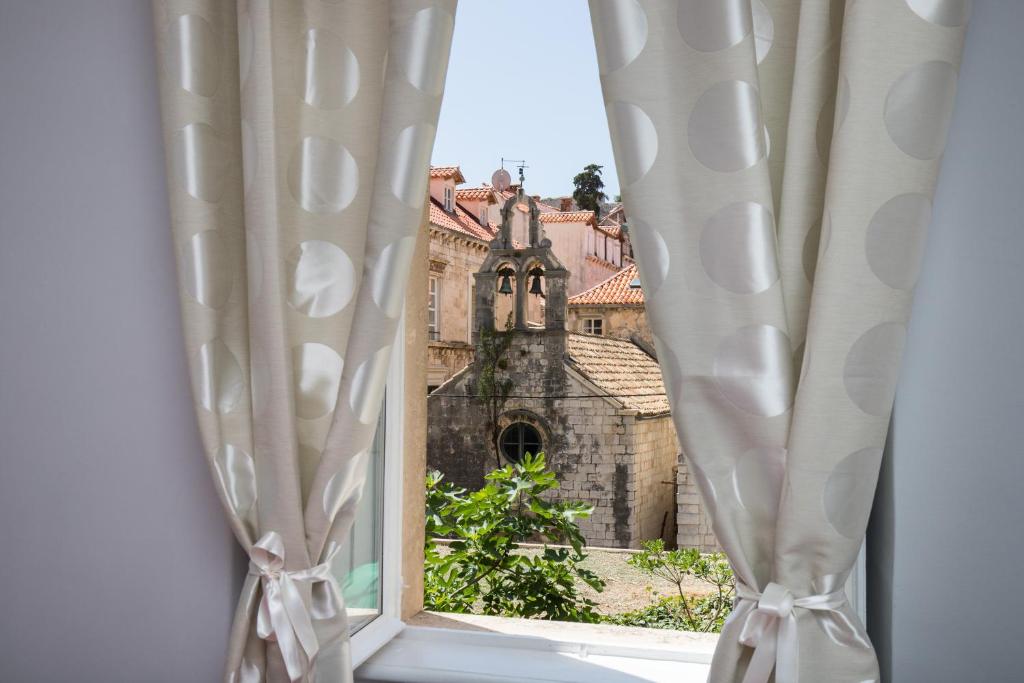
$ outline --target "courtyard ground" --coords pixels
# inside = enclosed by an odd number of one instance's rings
[[[605,591],[598,593],[580,581],[581,593],[596,602],[600,612],[607,615],[618,614],[642,608],[651,604],[656,596],[671,596],[679,594],[675,585],[633,567],[626,562],[634,552],[624,550],[587,547],[588,558],[581,564],[606,581]],[[713,587],[705,582],[690,578],[683,587],[687,595],[703,595],[713,592]],[[519,553],[530,555],[539,553],[539,548],[524,543]]]

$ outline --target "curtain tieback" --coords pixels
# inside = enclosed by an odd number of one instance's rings
[[[831,593],[795,598],[786,587],[770,582],[760,594],[741,582],[737,582],[736,591],[738,597],[735,616],[744,621],[739,637],[739,643],[755,648],[742,683],[768,683],[773,669],[776,683],[798,683],[799,649],[796,617],[794,612],[796,608],[817,611],[836,611],[847,602],[846,594],[842,589]]]
[[[319,642],[313,626],[311,614],[297,584],[324,582],[333,593],[338,605],[342,604],[338,585],[329,567],[340,546],[334,546],[327,554],[324,562],[307,569],[292,571],[285,571],[285,553],[283,540],[277,532],[272,531],[265,534],[249,551],[250,560],[249,574],[260,577],[262,592],[257,618],[257,634],[261,639],[278,642],[290,681],[298,681],[306,674],[319,649]]]

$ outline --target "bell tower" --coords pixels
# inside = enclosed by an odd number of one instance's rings
[[[525,193],[521,182],[501,210],[501,230],[489,246],[489,252],[479,271],[474,274],[476,289],[474,342],[478,341],[480,328],[495,329],[495,296],[514,296],[513,317],[513,329],[520,332],[565,331],[567,311],[567,285],[569,273],[554,255],[539,218],[540,212],[535,201]],[[538,329],[527,324],[527,303],[530,296],[538,296],[545,299],[543,328]],[[516,212],[524,209],[528,218],[528,245],[519,244],[512,238],[512,225]]]

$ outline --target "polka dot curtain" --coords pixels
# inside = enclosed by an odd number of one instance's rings
[[[879,680],[876,657],[863,628],[841,591],[861,545],[874,493],[934,188],[952,109],[970,0],[591,0],[590,7],[614,151],[651,322],[682,446],[741,586],[734,614],[724,629],[712,666],[711,681],[864,683]]]
[[[211,468],[236,536],[253,559],[232,630],[226,680],[241,683],[295,681],[352,681],[345,614],[329,563],[347,536],[363,486],[416,237],[424,213],[429,165],[454,22],[455,0],[241,0],[155,0],[154,7],[170,197],[187,349],[199,423]]]

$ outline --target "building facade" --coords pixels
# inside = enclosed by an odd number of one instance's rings
[[[590,543],[630,548],[646,538],[664,537],[683,546],[718,550],[694,480],[680,451],[667,405],[633,395],[664,392],[622,205],[613,205],[599,222],[592,211],[578,211],[567,196],[549,204],[523,194],[518,185],[502,192],[488,186],[458,187],[466,182],[458,166],[431,167],[429,219],[429,270],[426,284],[428,341],[427,380],[431,464],[464,486],[481,486],[484,473],[508,461],[495,444],[501,434],[529,437],[546,451],[562,485],[562,495],[593,503],[596,514],[582,525]],[[476,393],[475,332],[481,313],[497,331],[514,322],[510,375],[523,397],[510,401],[493,434],[481,429],[481,406],[468,398]],[[562,303],[528,293],[531,277],[508,277],[509,295],[496,294],[500,275],[488,281],[489,292],[478,292],[478,273],[492,267],[503,248],[526,253],[539,239],[558,264]],[[544,278],[549,286],[556,274],[549,269]]]
[[[476,277],[477,351],[494,336],[479,329],[508,336],[507,363],[500,372],[512,382],[512,392],[497,416],[490,413],[487,401],[480,398],[478,381],[486,354],[478,353],[473,362],[431,393],[428,399],[428,466],[441,470],[449,480],[461,486],[480,487],[488,471],[522,457],[525,452],[543,451],[559,480],[558,497],[586,502],[594,507],[594,514],[579,524],[589,545],[634,548],[650,538],[675,539],[675,471],[679,451],[659,367],[648,351],[626,339],[569,332],[566,325],[569,272],[555,256],[535,202],[525,197],[530,222],[525,245],[512,238],[511,221],[518,199],[513,195],[503,207],[507,220]],[[542,326],[523,319],[534,286],[533,278],[540,278],[546,304]],[[515,321],[512,330],[501,332],[495,302],[511,298]],[[505,277],[518,279],[520,287],[506,297],[501,294]]]
[[[430,172],[430,200],[428,225],[430,269],[426,286],[428,294],[428,371],[427,390],[431,392],[472,360],[471,331],[473,327],[473,275],[479,270],[498,231],[502,208],[518,192],[518,185],[501,192],[486,185],[464,188],[465,179],[458,166],[432,166]],[[556,207],[533,199],[553,250],[570,273],[567,292],[570,296],[586,290],[618,271],[622,266],[626,251],[623,232],[613,225],[601,226],[592,211],[576,211],[567,197]],[[527,202],[516,200],[509,215],[511,240],[517,244],[527,244],[529,237],[529,212]],[[544,302],[532,297],[527,303],[526,321],[536,326],[542,325]],[[496,304],[496,317],[500,328],[511,314],[511,303],[500,299]]]
[[[630,264],[611,277],[589,289],[568,299],[567,328],[581,333],[602,335],[613,338],[630,340],[656,358],[653,336],[646,316],[644,297],[636,264]],[[680,450],[676,474],[677,499],[676,504],[677,542],[680,547],[697,547],[707,551],[720,551],[708,517],[704,512],[697,486],[684,455]]]

